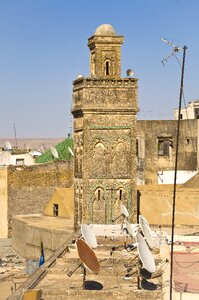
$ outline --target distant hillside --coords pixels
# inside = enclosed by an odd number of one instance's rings
[[[32,150],[40,150],[42,147],[44,150],[50,148],[50,146],[54,146],[64,140],[64,138],[25,138],[23,139],[17,139],[17,142],[18,148],[23,149],[29,148]],[[7,138],[0,138],[0,148],[6,147],[5,146],[5,141],[9,141],[14,148],[16,146],[15,139]]]
[[[58,154],[59,155],[58,160],[61,160],[60,161],[73,159],[72,155],[69,153],[68,148],[69,146],[72,150],[73,148],[73,142],[72,138],[69,137],[63,141],[55,146],[56,150],[57,150]],[[49,162],[53,160],[53,157],[50,149],[45,152],[45,153],[40,156],[36,158],[35,162],[38,163],[44,163]]]

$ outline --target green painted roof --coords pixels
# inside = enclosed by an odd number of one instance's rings
[[[72,150],[73,148],[73,141],[71,137],[68,137],[68,138],[56,145],[55,147],[59,155],[57,160],[61,161],[65,161],[73,159],[73,156],[69,153],[68,148],[69,146]],[[35,161],[37,162],[35,163],[44,163],[48,162],[53,161],[54,158],[53,157],[50,149],[43,154],[42,155],[37,157]]]

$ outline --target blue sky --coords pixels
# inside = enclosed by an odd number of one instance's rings
[[[0,0],[0,137],[14,137],[13,123],[15,123],[18,138],[31,137],[65,137],[70,130],[72,118],[70,112],[72,93],[72,82],[80,73],[87,77],[90,73],[89,66],[89,50],[87,46],[87,40],[95,31],[98,26],[104,23],[112,24],[117,34],[124,35],[124,44],[122,48],[122,76],[125,77],[126,69],[132,68],[139,81],[139,95],[138,99],[140,110],[138,118],[143,119],[172,119],[173,108],[178,106],[180,78],[180,68],[175,58],[171,58],[164,67],[161,63],[162,58],[171,52],[171,48],[167,45],[160,41],[161,36],[180,46],[186,45],[188,48],[186,58],[184,86],[186,102],[199,98],[199,58],[199,1],[195,0],[99,0],[9,0]],[[177,55],[182,60],[182,52]]]

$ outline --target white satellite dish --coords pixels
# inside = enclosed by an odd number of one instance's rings
[[[70,148],[72,147],[68,147],[68,150],[71,155],[74,156],[74,153],[72,149]]]
[[[5,150],[12,150],[12,146],[11,145],[8,141],[5,141]]]
[[[149,272],[152,273],[154,273],[156,269],[155,262],[155,261],[152,254],[149,249],[144,238],[141,234],[142,233],[137,232],[136,237],[136,239],[138,251],[139,256],[144,268]]]
[[[121,209],[121,214],[125,216],[127,219],[129,217],[129,213],[126,207],[125,207],[122,203],[120,207]]]
[[[144,216],[140,215],[139,216],[139,224],[143,233],[147,243],[150,249],[153,249],[155,247],[154,242],[152,236],[152,232],[148,222],[145,218]]]
[[[82,235],[86,242],[90,247],[95,249],[98,246],[95,234],[91,227],[87,224],[81,224],[81,231]]]
[[[51,150],[52,155],[54,159],[58,159],[58,153],[55,147],[51,146],[50,150]]]
[[[126,219],[126,228],[128,233],[131,237],[135,238],[136,234],[138,230],[137,224],[130,224]]]

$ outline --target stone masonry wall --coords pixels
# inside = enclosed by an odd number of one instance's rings
[[[55,188],[60,187],[69,187],[72,185],[73,177],[73,162],[57,162],[53,163],[30,166],[9,166],[8,169],[8,222],[9,236],[11,235],[12,227],[12,215],[25,214],[42,213],[45,205],[46,205],[52,195]]]
[[[139,153],[139,158],[143,158],[144,168],[144,176],[145,184],[157,184],[158,179],[157,174],[158,171],[168,171],[174,170],[175,166],[176,138],[177,124],[177,120],[142,120],[137,121],[137,136],[139,145],[138,146],[142,153]],[[182,120],[180,130],[179,148],[178,165],[178,170],[191,170],[193,171],[197,170],[197,148],[198,120]],[[170,152],[168,156],[158,155],[158,140],[159,138],[167,139],[171,141]],[[140,148],[140,143],[144,144],[142,144]]]

